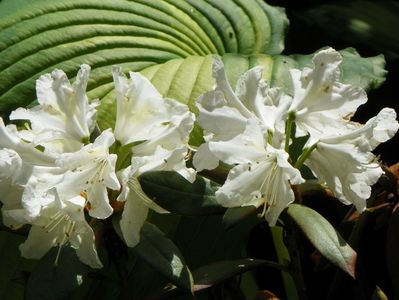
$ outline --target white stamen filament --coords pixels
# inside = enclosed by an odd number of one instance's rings
[[[275,206],[277,199],[277,191],[278,187],[277,184],[274,184],[277,176],[277,163],[275,160],[273,163],[272,170],[268,172],[268,173],[260,188],[264,202],[263,203],[263,209],[261,214],[259,214],[259,217],[264,217],[267,212],[271,209],[271,207]],[[270,189],[271,186],[271,191]]]
[[[145,203],[151,206],[152,202],[144,192],[141,187],[140,183],[137,178],[138,177],[132,176],[133,177],[129,178],[128,184],[131,189],[135,191],[136,195]]]
[[[71,218],[69,215],[65,215],[61,217],[59,223],[58,221],[58,225],[61,221],[65,221],[66,223],[66,225],[64,227],[64,233],[62,236],[61,242],[60,240],[59,242],[57,238],[58,249],[56,257],[54,261],[54,265],[55,267],[58,266],[58,262],[60,255],[62,247],[64,246],[71,236],[71,235],[74,231],[75,223]],[[53,229],[55,228],[54,226]]]

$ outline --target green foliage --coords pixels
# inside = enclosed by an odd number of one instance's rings
[[[350,247],[331,224],[317,212],[307,207],[296,204],[293,204],[288,207],[288,213],[301,229],[315,247],[323,256],[353,277],[355,277],[356,252]]]
[[[189,216],[219,214],[226,210],[217,203],[214,195],[219,185],[211,181],[200,176],[197,176],[196,180],[192,183],[189,182],[176,172],[166,171],[155,171],[142,174],[139,178],[140,183],[143,190],[154,202],[172,213]]]

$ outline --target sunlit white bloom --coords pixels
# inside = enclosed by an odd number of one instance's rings
[[[53,164],[56,158],[52,155],[46,154],[40,151],[31,143],[24,141],[21,137],[20,133],[15,125],[11,124],[6,126],[4,123],[2,118],[0,116],[0,149],[10,149],[16,152],[21,158],[25,163],[33,165],[46,165],[48,166]]]
[[[288,161],[288,154],[283,150],[277,149],[266,143],[264,135],[260,127],[255,120],[249,119],[247,126],[244,132],[227,141],[209,141],[209,148],[218,159],[230,165],[235,165],[229,172],[227,180],[223,185],[216,193],[216,199],[222,205],[228,207],[232,207],[253,205],[257,207],[264,205],[263,214],[271,226],[274,226],[282,210],[294,201],[294,194],[291,188],[291,184],[299,184],[304,181],[301,176],[299,171],[290,165]]]
[[[296,132],[297,136],[303,136],[309,134],[315,137],[328,136],[338,131],[346,130],[346,124],[348,120],[355,112],[359,106],[367,101],[367,95],[363,89],[339,82],[340,71],[339,67],[342,61],[341,55],[335,49],[329,48],[315,54],[313,60],[314,68],[304,68],[303,71],[295,69],[290,70],[293,86],[293,100],[288,112],[295,114]]]
[[[89,140],[90,134],[94,128],[95,124],[96,111],[95,107],[99,104],[97,100],[89,104],[86,94],[86,90],[90,68],[88,65],[82,65],[80,70],[77,75],[75,82],[71,85],[65,73],[61,70],[55,70],[50,74],[43,75],[36,81],[36,88],[39,105],[30,109],[20,108],[10,114],[10,120],[29,120],[32,128],[30,132],[25,132],[25,137],[29,138],[36,145],[41,145],[45,147],[46,151],[50,151],[59,153],[64,152],[72,152],[80,149],[83,144]]]
[[[152,201],[143,191],[137,177],[138,176],[138,172],[137,168],[133,168],[130,166],[124,170],[119,174],[122,184],[122,190],[118,198],[119,201],[125,201],[124,208],[120,223],[121,231],[126,244],[130,247],[136,246],[140,240],[140,232],[142,227],[148,216],[149,208],[159,213],[166,213],[168,212]]]
[[[111,215],[113,211],[108,198],[107,187],[113,190],[120,190],[120,185],[115,173],[115,166],[117,158],[116,154],[109,154],[109,148],[115,141],[114,137],[110,129],[102,132],[93,143],[85,146],[78,151],[73,153],[66,153],[62,154],[57,158],[56,165],[66,170],[62,181],[57,188],[61,197],[71,198],[83,193],[87,196],[87,200],[90,204],[89,213],[92,217],[103,219]]]
[[[321,181],[325,181],[335,194],[336,197],[346,204],[354,204],[359,211],[363,211],[366,206],[365,200],[368,199],[371,193],[371,187],[379,178],[384,173],[375,157],[370,151],[380,144],[393,137],[398,129],[399,125],[396,119],[396,114],[393,109],[383,108],[377,116],[371,119],[365,124],[345,134],[328,137],[317,140],[309,140],[308,147],[316,147],[311,153],[305,163]]]
[[[147,140],[156,136],[164,130],[164,124],[170,122],[167,107],[163,98],[149,80],[138,73],[130,72],[131,81],[124,75],[119,67],[113,68],[113,75],[115,87],[117,106],[116,120],[114,134],[117,141],[124,145],[134,142]]]
[[[125,77],[120,68],[114,68],[113,73],[115,85],[117,102],[117,115],[115,127],[115,138],[123,145],[131,145],[131,165],[119,173],[122,184],[122,191],[118,198],[119,201],[126,201],[124,207],[120,224],[123,236],[128,246],[133,247],[139,242],[139,233],[150,208],[160,213],[167,212],[157,205],[146,196],[142,190],[138,179],[139,175],[148,171],[163,170],[167,171],[174,170],[191,182],[195,181],[195,173],[194,169],[186,167],[186,157],[188,153],[188,145],[189,135],[194,125],[194,115],[189,111],[187,106],[170,99],[164,99],[150,82],[144,77],[138,73],[130,73],[130,80]]]
[[[23,257],[38,259],[42,257],[53,247],[59,246],[58,256],[63,245],[68,243],[75,249],[80,260],[94,268],[101,268],[102,264],[98,257],[94,242],[95,238],[92,228],[87,224],[84,214],[85,199],[79,196],[63,201],[59,198],[54,188],[47,195],[52,198],[43,209],[43,213],[37,218],[31,222],[32,226],[27,239],[24,243],[19,246]]]
[[[55,157],[42,152],[34,147],[32,144],[25,141],[21,138],[15,125],[5,125],[0,117],[0,183],[3,220],[4,224],[13,228],[17,228],[39,215],[42,203],[45,202],[47,190],[55,185],[60,179],[59,174],[61,173],[54,166]],[[29,186],[29,189],[25,188]]]
[[[290,106],[292,99],[277,88],[269,88],[262,76],[264,69],[258,66],[251,69],[245,73],[238,79],[235,91],[231,88],[226,75],[223,64],[218,58],[215,58],[213,64],[213,76],[215,80],[215,88],[199,97],[197,104],[199,111],[198,122],[204,130],[206,141],[220,141],[232,139],[238,134],[243,133],[246,127],[247,121],[250,118],[255,120],[269,138],[269,141],[274,147],[281,148],[285,137],[285,121],[288,107]],[[218,160],[209,149],[208,142],[199,147],[194,158],[194,164],[198,171],[205,169],[214,169],[218,164]]]

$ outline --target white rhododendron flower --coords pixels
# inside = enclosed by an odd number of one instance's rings
[[[81,261],[94,268],[101,268],[102,264],[98,257],[94,242],[95,242],[94,234],[92,229],[85,220],[84,212],[85,200],[83,197],[79,196],[63,201],[59,199],[55,189],[49,191],[48,197],[53,197],[43,209],[43,213],[33,221],[31,222],[32,226],[27,239],[24,243],[20,245],[20,249],[23,256],[27,258],[41,258],[51,247],[60,246],[58,256],[62,246],[68,243],[75,249],[77,254]]]
[[[59,192],[64,195],[69,195],[74,198],[82,193],[86,195],[88,203],[90,203],[89,214],[93,217],[104,219],[108,217],[112,214],[113,210],[109,203],[107,188],[114,190],[120,190],[120,185],[115,173],[115,166],[117,158],[117,154],[109,154],[108,148],[114,143],[114,138],[110,129],[102,132],[100,136],[91,144],[86,145],[79,150],[73,153],[65,153],[60,155],[56,161],[56,165],[66,170],[63,180],[59,187]]]
[[[216,193],[216,199],[222,205],[228,207],[253,205],[258,207],[263,205],[263,214],[270,225],[274,225],[283,209],[290,203],[294,201],[294,194],[290,185],[304,182],[299,171],[288,163],[288,154],[283,150],[285,138],[285,121],[287,110],[291,103],[291,98],[275,88],[269,88],[262,77],[262,70],[259,66],[249,70],[238,79],[235,94],[230,86],[221,61],[215,58],[213,66],[213,73],[216,84],[214,89],[199,98],[197,104],[199,111],[198,122],[204,128],[206,135],[206,143],[199,148],[193,160],[194,165],[198,170],[215,168],[220,161],[233,166],[228,175],[226,182]],[[222,122],[218,123],[222,115]]]
[[[342,61],[341,54],[330,48],[318,52],[313,59],[314,67],[301,70],[294,69],[290,70],[293,87],[292,95],[288,95],[278,88],[270,88],[262,78],[262,69],[258,66],[246,72],[238,79],[235,91],[230,86],[221,61],[215,57],[213,68],[213,74],[215,81],[215,88],[199,97],[196,104],[199,110],[198,122],[204,130],[205,143],[198,148],[193,160],[194,165],[198,171],[217,168],[220,160],[232,167],[224,184],[216,193],[216,200],[225,207],[253,205],[257,207],[264,205],[263,212],[270,225],[274,225],[281,211],[294,200],[294,194],[290,186],[304,182],[298,169],[305,163],[322,182],[326,182],[340,200],[347,204],[354,204],[360,212],[364,209],[372,187],[383,173],[379,163],[371,152],[378,144],[391,138],[398,129],[395,112],[391,109],[384,109],[364,125],[354,123],[350,119],[360,105],[367,101],[365,90],[339,81],[339,67]],[[295,123],[296,137],[307,136],[308,141],[294,166],[290,162],[288,151],[292,142],[291,137],[291,129]]]
[[[99,104],[98,101],[93,101],[89,104],[86,94],[86,90],[90,69],[89,65],[82,65],[80,70],[77,75],[75,82],[71,85],[65,73],[61,70],[55,70],[50,74],[43,75],[37,80],[36,85],[37,97],[39,105],[29,109],[20,108],[10,114],[10,120],[29,120],[33,133],[33,143],[45,146],[47,151],[70,152],[78,150],[89,137],[95,125],[96,111],[95,107]]]
[[[216,192],[216,197],[219,203],[226,207],[243,206],[253,205],[258,207],[263,205],[263,214],[271,226],[275,225],[278,217],[284,208],[294,201],[294,194],[291,188],[291,184],[299,184],[304,182],[299,171],[288,163],[288,154],[283,150],[277,149],[266,143],[264,133],[254,119],[249,119],[248,124],[245,131],[232,139],[227,141],[209,141],[209,150],[220,160],[231,165],[235,165],[230,171],[226,181],[222,187]]]
[[[315,54],[313,60],[314,68],[305,68],[302,70],[292,69],[290,72],[294,89],[293,94],[293,100],[288,112],[295,115],[296,131],[297,136],[303,136],[309,134],[315,137],[334,134],[339,131],[344,129],[349,118],[354,114],[358,107],[367,101],[367,95],[363,89],[339,82],[340,71],[339,67],[342,62],[342,57],[336,50],[329,48]]]
[[[346,204],[354,204],[359,211],[363,211],[366,207],[365,199],[369,198],[371,191],[371,186],[376,183],[380,176],[384,173],[375,157],[371,152],[375,147],[393,137],[399,128],[399,124],[396,120],[396,113],[393,109],[383,108],[377,116],[371,119],[364,125],[344,134],[321,138],[317,141],[309,140],[308,147],[315,147],[305,162],[319,179],[325,181],[332,190],[337,198]]]
[[[189,138],[194,125],[194,116],[185,105],[171,99],[164,99],[150,81],[138,73],[130,72],[128,79],[118,66],[112,69],[116,98],[115,129],[96,130],[97,100],[89,101],[86,92],[90,67],[83,64],[72,85],[63,71],[57,70],[38,78],[36,88],[39,105],[30,109],[20,108],[10,114],[10,120],[26,120],[24,126],[6,125],[0,117],[0,182],[3,223],[15,230],[26,224],[31,226],[28,238],[20,247],[23,257],[40,259],[51,247],[59,247],[57,261],[63,246],[73,247],[81,261],[94,268],[103,267],[96,250],[96,237],[101,238],[101,231],[94,232],[91,226],[97,222],[109,226],[107,219],[121,212],[120,227],[123,239],[130,248],[140,243],[140,231],[151,209],[158,213],[169,213],[145,194],[140,184],[140,174],[151,171],[175,171],[191,183],[195,181],[197,171],[215,169],[221,161],[230,168],[224,183],[215,193],[217,202],[224,207],[256,206],[271,226],[275,225],[282,211],[295,200],[294,186],[304,182],[300,170],[305,163],[317,178],[328,186],[343,203],[355,205],[358,210],[362,211],[371,192],[371,187],[384,172],[372,152],[375,147],[391,138],[399,128],[394,110],[386,108],[365,124],[354,123],[350,119],[360,105],[367,101],[366,93],[362,89],[339,82],[339,69],[342,59],[338,52],[330,48],[319,52],[313,58],[314,67],[290,71],[293,87],[291,95],[278,87],[269,87],[263,76],[261,67],[254,67],[239,77],[234,91],[228,81],[222,62],[216,57],[213,64],[214,89],[201,95],[197,102],[199,125],[203,128],[205,143],[198,147],[192,161],[196,171],[185,164],[191,157]],[[288,153],[303,150],[292,158]],[[299,149],[297,137],[302,137],[301,145]]]
[[[130,80],[125,77],[120,68],[113,68],[113,75],[116,89],[117,105],[117,117],[115,127],[115,137],[122,146],[132,144],[130,150],[132,154],[130,166],[120,172],[120,176],[123,187],[122,191],[118,198],[119,201],[126,201],[120,224],[122,233],[128,246],[134,247],[139,241],[139,233],[150,208],[160,213],[167,212],[157,205],[147,197],[141,189],[137,177],[144,172],[162,170],[168,171],[175,170],[192,183],[195,179],[195,170],[186,167],[185,158],[188,153],[188,145],[189,135],[194,125],[194,116],[185,105],[169,99],[164,99],[147,79],[138,73],[130,72]]]
[[[96,124],[96,101],[89,102],[86,92],[90,66],[82,65],[75,81],[72,85],[62,70],[56,70],[39,78],[36,86],[39,105],[29,109],[20,108],[10,114],[10,120],[28,120],[23,130],[12,124],[6,126],[0,118],[0,181],[3,222],[6,226],[16,229],[26,224],[32,225],[28,238],[20,247],[23,256],[29,258],[40,258],[52,247],[59,246],[59,252],[66,243],[75,249],[80,260],[94,268],[102,267],[95,246],[95,234],[86,219],[107,219],[114,211],[112,201],[126,201],[122,214],[121,229],[127,245],[133,247],[139,242],[141,228],[150,208],[161,213],[167,212],[147,197],[142,190],[137,177],[144,172],[154,170],[174,170],[191,182],[195,180],[195,170],[186,166],[186,159],[189,153],[188,141],[194,122],[194,116],[186,106],[171,99],[164,99],[146,78],[137,73],[130,73],[132,80],[128,80],[117,67],[113,72],[116,92],[117,112],[114,133],[111,128],[92,134]]]
[[[135,142],[147,140],[157,135],[164,130],[164,123],[170,122],[168,112],[163,98],[151,83],[143,76],[134,72],[130,72],[131,81],[122,73],[120,68],[113,68],[113,75],[115,87],[117,106],[117,111],[115,127],[115,138],[123,145]]]
[[[262,76],[263,69],[259,67],[252,68],[241,76],[238,80],[236,89],[234,93],[227,79],[223,64],[219,59],[215,57],[213,65],[213,75],[215,79],[215,88],[199,97],[197,104],[199,110],[198,121],[205,132],[204,137],[206,141],[228,140],[233,138],[238,134],[244,132],[249,118],[255,119],[264,132],[271,137],[270,141],[275,147],[280,148],[284,139],[285,121],[285,117],[287,113],[287,108],[291,102],[291,97],[284,94],[278,88],[269,88]],[[198,148],[197,153],[194,157],[194,165],[198,171],[205,169],[213,169],[217,167],[219,161],[212,153],[209,149],[209,144],[205,143]]]

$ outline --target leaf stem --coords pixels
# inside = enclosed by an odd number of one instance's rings
[[[295,119],[295,115],[292,111],[291,113],[289,113],[286,125],[285,136],[285,150],[287,153],[289,149],[289,145],[292,129],[292,125]]]
[[[295,168],[300,169],[313,150],[317,148],[317,143],[314,143],[311,147],[307,148],[304,149],[304,150],[297,160],[294,166]]]

